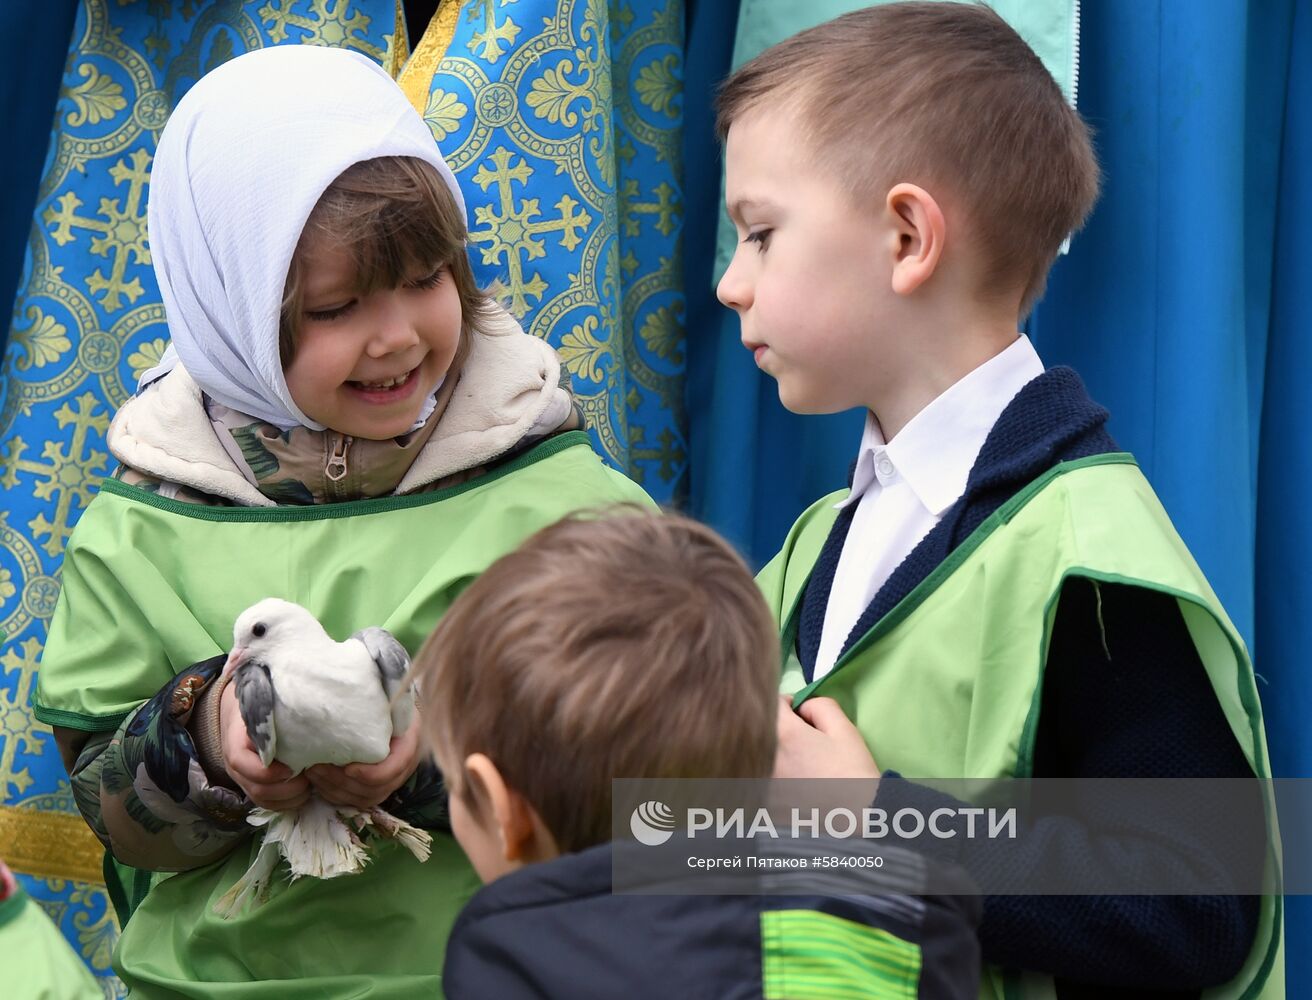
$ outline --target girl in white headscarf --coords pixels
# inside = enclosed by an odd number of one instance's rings
[[[386,760],[291,774],[281,763],[264,768],[249,742],[232,694],[216,682],[237,614],[258,599],[274,595],[305,605],[336,639],[381,624],[414,652],[461,587],[519,540],[573,510],[618,501],[650,502],[636,486],[603,465],[583,432],[559,359],[476,288],[466,253],[464,200],[425,125],[387,74],[361,55],[319,47],[285,46],[243,55],[206,76],[182,99],[159,140],[149,204],[149,240],[174,346],[113,420],[107,444],[122,465],[83,515],[66,551],[61,593],[42,663],[36,712],[55,727],[80,809],[112,855],[110,887],[126,923],[115,966],[135,997],[410,997],[439,995],[444,936],[476,879],[449,835],[434,833],[434,854],[425,864],[388,845],[360,876],[275,885],[265,904],[224,921],[212,906],[246,870],[257,847],[245,817],[253,806],[293,809],[311,793],[355,809],[378,806],[416,825],[441,831],[447,818],[440,776],[420,757],[415,728],[394,738]]]

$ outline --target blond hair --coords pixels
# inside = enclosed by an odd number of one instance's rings
[[[931,191],[947,189],[960,200],[973,231],[971,240],[984,260],[983,290],[1020,295],[1023,316],[1041,296],[1048,272],[1065,238],[1082,226],[1098,195],[1099,172],[1086,124],[1064,98],[1055,80],[1024,40],[994,11],[978,2],[899,2],[858,10],[802,32],[770,48],[731,75],[717,97],[717,131],[722,141],[736,119],[757,106],[793,112],[813,162],[837,178],[858,201],[881,203],[893,184],[911,181]]]
[[[709,528],[683,517],[624,508],[595,515],[572,516],[540,531],[482,573],[452,605],[415,659],[413,672],[422,696],[423,729],[452,794],[473,805],[462,763],[475,751],[493,760],[507,784],[531,802],[563,852],[610,841],[612,778],[766,777],[774,766],[780,646],[774,621],[747,568],[737,554]]]
[[[286,368],[294,355],[303,303],[303,278],[307,259],[315,249],[328,244],[344,249],[354,263],[357,293],[364,295],[383,288],[397,287],[441,265],[446,265],[459,297],[463,319],[460,344],[452,367],[457,369],[467,353],[472,330],[491,307],[491,299],[477,286],[466,250],[467,224],[450,190],[433,167],[419,158],[389,156],[361,161],[350,166],[327,187],[307,219],[290,264],[283,295],[279,341],[282,364]]]

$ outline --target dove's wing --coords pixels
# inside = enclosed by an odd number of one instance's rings
[[[363,644],[378,668],[382,687],[391,704],[392,733],[398,736],[408,729],[413,718],[414,708],[413,693],[408,691],[401,697],[397,697],[410,664],[410,659],[404,647],[386,630],[378,627],[369,627],[356,632],[352,637]]]
[[[238,705],[249,736],[258,751],[262,763],[266,768],[274,761],[276,752],[276,735],[274,723],[274,691],[268,667],[264,663],[250,662],[237,671],[234,680]]]

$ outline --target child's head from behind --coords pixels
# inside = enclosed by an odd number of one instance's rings
[[[886,4],[853,12],[787,39],[746,64],[727,81],[720,94],[718,128],[726,143],[726,198],[741,242],[720,286],[720,298],[742,316],[744,341],[765,370],[779,379],[781,399],[794,410],[826,411],[871,404],[863,380],[873,370],[897,368],[901,351],[926,351],[905,334],[988,318],[993,326],[1017,323],[1037,299],[1063,239],[1082,224],[1096,198],[1099,174],[1085,126],[1033,51],[996,13],[979,3],[924,2]]]
[[[452,606],[416,658],[414,672],[422,693],[424,729],[448,783],[454,832],[485,882],[527,862],[607,842],[611,831],[612,778],[766,777],[773,771],[779,661],[777,634],[768,609],[743,561],[713,531],[686,518],[620,510],[597,518],[572,517],[542,530],[480,575]]]
[[[432,407],[433,391],[463,350],[486,302],[476,289],[465,252],[465,206],[454,177],[438,152],[428,128],[389,75],[359,53],[290,44],[245,54],[204,75],[183,97],[163,130],[153,167],[149,209],[151,251],[177,356],[200,387],[221,404],[286,429],[301,426],[378,439],[404,434]]]

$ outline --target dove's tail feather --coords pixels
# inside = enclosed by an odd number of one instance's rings
[[[432,838],[429,833],[406,822],[380,808],[376,807],[359,814],[355,819],[356,824],[373,826],[380,835],[388,839],[394,840],[404,847],[421,862],[426,861],[431,853]]]
[[[261,846],[253,862],[247,870],[214,905],[213,911],[223,919],[230,919],[240,913],[252,902],[258,905],[267,898],[272,875],[282,855],[279,844],[266,840]]]
[[[369,858],[363,842],[343,819],[338,808],[313,796],[298,812],[284,814],[289,820],[284,827],[279,823],[271,824],[266,834],[266,841],[276,839],[282,843],[282,851],[289,864],[292,879],[307,875],[324,879],[361,872]]]
[[[257,808],[246,818],[250,825],[264,827],[264,841],[247,872],[214,904],[214,912],[225,919],[235,916],[252,903],[258,905],[267,899],[273,873],[280,860],[287,859],[292,880],[307,875],[325,879],[360,872],[369,859],[365,846],[357,832],[371,826],[380,836],[398,842],[422,862],[430,856],[432,839],[430,834],[379,808],[362,811],[333,806],[314,795],[300,810],[281,812]]]

